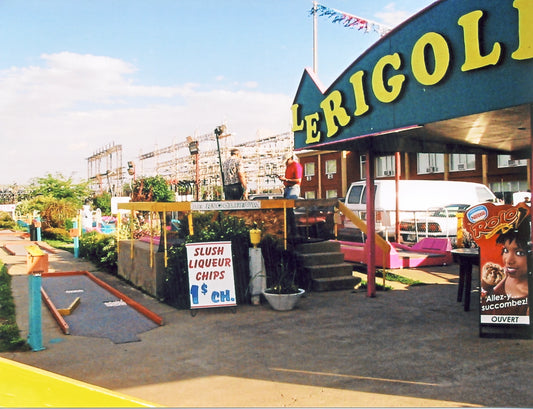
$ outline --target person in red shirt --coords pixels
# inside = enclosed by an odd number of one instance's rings
[[[303,170],[302,166],[299,162],[297,156],[294,154],[290,154],[285,157],[286,170],[285,171],[285,176],[279,176],[279,179],[284,183],[284,199],[298,199],[300,196],[300,187],[303,175]],[[298,232],[293,208],[287,208],[286,213],[289,230],[289,234],[295,238],[298,236]]]
[[[300,195],[300,187],[303,175],[303,168],[295,154],[290,154],[285,157],[286,168],[285,172],[285,176],[280,176],[279,178],[284,184],[284,198],[289,199],[298,199]]]

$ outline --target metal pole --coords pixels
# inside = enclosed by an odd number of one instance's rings
[[[36,216],[36,225],[35,223],[36,229],[36,241],[41,241],[41,220],[40,216]]]
[[[316,74],[318,72],[318,68],[317,49],[318,45],[317,36],[317,24],[318,20],[317,15],[317,2],[313,0],[313,55],[313,70]]]
[[[73,243],[74,247],[73,248],[74,254],[74,258],[79,258],[79,232],[81,231],[81,227],[78,226],[78,223],[76,219],[73,222],[73,229],[78,230],[78,232],[73,238]]]
[[[223,200],[224,198],[224,176],[222,167],[222,163],[220,150],[219,141],[219,136],[217,132],[215,132],[217,144],[217,148],[219,161],[220,170],[222,183],[222,192],[221,196]]]
[[[401,175],[401,165],[400,163],[401,159],[400,152],[395,152],[395,189],[396,193],[395,202],[395,232],[396,242],[399,243],[401,242],[400,237],[400,227],[399,204],[399,183]]]
[[[200,187],[199,182],[199,162],[198,164],[199,159],[199,155],[197,152],[195,156],[196,166],[196,178],[195,182],[196,188],[196,201],[199,201],[199,191]]]
[[[376,284],[375,280],[376,268],[376,250],[375,227],[375,206],[374,199],[375,195],[374,176],[374,153],[371,147],[366,153],[366,195],[367,199],[366,208],[366,215],[367,231],[366,246],[365,250],[367,259],[367,297],[376,297]],[[383,270],[386,268],[383,265]]]
[[[533,123],[533,104],[530,104],[530,141],[530,145],[533,144],[533,128],[531,128],[531,124]],[[533,149],[532,151],[529,169],[530,171],[530,175],[528,176],[530,180],[530,183],[533,183],[533,172]],[[533,229],[531,229],[531,234],[530,232],[531,237],[532,247],[532,252],[533,250]],[[531,192],[533,189],[531,185],[530,184],[529,188]]]
[[[44,349],[42,335],[41,301],[41,273],[34,273],[30,273],[28,278],[29,290],[29,321],[28,342],[33,351],[40,351]]]

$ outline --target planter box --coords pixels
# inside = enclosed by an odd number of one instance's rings
[[[119,276],[124,278],[132,283],[136,286],[141,288],[149,294],[158,298],[162,296],[162,292],[165,273],[164,260],[164,253],[157,253],[158,246],[154,245],[152,250],[153,262],[150,267],[150,244],[138,240],[134,240],[133,247],[133,259],[131,256],[131,240],[124,240],[119,242],[118,268],[117,272]]]

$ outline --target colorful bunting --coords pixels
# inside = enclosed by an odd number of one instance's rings
[[[390,28],[375,22],[347,13],[318,4],[317,3],[316,8],[312,7],[309,14],[314,16],[315,12],[319,16],[324,16],[332,20],[333,23],[339,23],[348,28],[356,28],[360,30],[365,30],[365,32],[373,31],[379,33],[382,37],[391,30]]]

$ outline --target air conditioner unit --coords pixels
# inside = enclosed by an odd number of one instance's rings
[[[516,166],[518,165],[518,161],[516,160],[508,160],[508,166]]]
[[[395,173],[391,170],[386,170],[385,172],[384,170],[384,175],[387,176],[393,176],[394,174]]]
[[[426,170],[427,173],[433,173],[437,171],[437,168],[435,167],[428,167]]]
[[[306,176],[306,181],[311,181],[312,180],[312,176]]]
[[[465,170],[466,167],[464,163],[459,163],[458,166],[458,170]]]
[[[327,179],[333,179],[333,174],[327,174]]]

